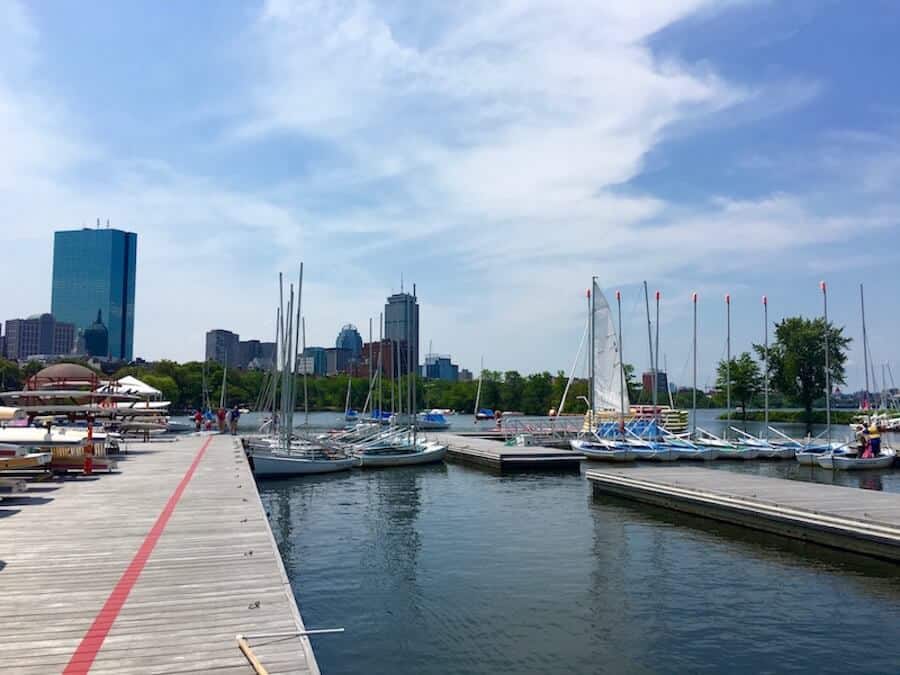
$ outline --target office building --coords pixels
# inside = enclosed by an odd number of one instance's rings
[[[473,373],[469,370],[464,368],[459,370],[458,380],[464,382],[468,382],[473,380]]]
[[[658,396],[662,396],[664,397],[668,395],[668,386],[667,373],[663,371],[657,371],[657,388]],[[642,375],[642,385],[643,391],[652,396],[653,388],[653,372],[644,372]]]
[[[363,344],[362,338],[356,327],[351,324],[344,325],[336,339],[335,348],[349,351],[351,360],[358,360],[362,352]]]
[[[75,345],[75,326],[70,323],[57,321],[53,315],[45,313],[40,315],[36,315],[23,319],[6,320],[6,355],[11,360],[23,360],[36,355],[47,356],[71,354]]]
[[[450,355],[427,354],[425,358],[424,373],[424,378],[452,381],[459,381],[459,370],[458,365],[452,363]]]
[[[223,329],[215,329],[206,332],[206,344],[205,357],[206,361],[214,361],[225,366],[230,366],[234,368],[238,368],[240,363],[239,358],[240,354],[239,349],[239,335]]]
[[[90,326],[82,331],[83,350],[88,356],[102,358],[109,358],[109,339],[108,330],[102,319],[102,311],[98,310],[97,316],[95,322]]]
[[[264,369],[272,367],[275,357],[275,343],[251,339],[252,340],[239,341],[237,367],[243,368]]]
[[[79,330],[84,330],[91,326],[99,310],[105,318],[108,331],[108,350],[110,358],[131,361],[133,356],[134,311],[137,234],[108,228],[104,229],[86,229],[56,232],[54,238],[53,270],[51,312],[58,321],[72,323]]]
[[[306,347],[303,353],[303,357],[308,357],[313,359],[313,367],[311,373],[317,376],[324,376],[327,372],[327,362],[326,349],[322,347]]]
[[[413,295],[403,292],[391,295],[387,300],[384,313],[385,331],[385,337],[389,340],[409,345],[409,367],[405,352],[400,364],[401,373],[405,374],[409,370],[417,373],[419,369],[419,308],[414,286]]]
[[[332,375],[341,374],[349,372],[349,367],[353,360],[351,351],[347,349],[331,348],[325,350],[326,364],[326,375]]]

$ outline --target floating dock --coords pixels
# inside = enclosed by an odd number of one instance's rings
[[[538,446],[509,446],[501,442],[472,437],[465,437],[450,433],[431,433],[427,436],[447,445],[447,460],[489,467],[502,471],[579,470],[580,464],[584,456],[567,449]]]
[[[595,494],[610,494],[620,497],[849,551],[900,562],[900,494],[882,492],[692,467],[660,467],[587,470],[586,477],[592,483]]]
[[[220,435],[190,435],[171,443],[133,443],[119,464],[119,472],[57,481],[29,482],[27,492],[0,500],[0,655],[3,671],[26,675],[52,673],[254,673],[235,636],[244,635],[252,653],[270,673],[318,674],[318,668],[244,453],[235,437]]]

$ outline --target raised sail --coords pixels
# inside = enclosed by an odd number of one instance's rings
[[[620,374],[622,364],[616,331],[610,307],[598,284],[594,280],[593,287],[593,314],[592,318],[593,338],[593,402],[595,411],[606,410],[613,410],[627,413],[630,405],[626,386],[623,390],[623,379]]]

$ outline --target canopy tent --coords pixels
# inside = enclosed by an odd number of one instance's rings
[[[130,375],[127,375],[115,381],[106,383],[103,388],[104,391],[114,391],[117,393],[126,393],[149,399],[158,399],[162,398],[162,392],[158,389]]]

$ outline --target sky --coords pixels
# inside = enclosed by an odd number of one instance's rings
[[[708,385],[725,350],[725,293],[732,296],[732,351],[738,354],[763,338],[761,295],[768,295],[770,319],[822,313],[821,278],[828,281],[830,317],[855,339],[847,369],[849,387],[862,386],[859,283],[865,283],[869,341],[878,376],[884,362],[900,377],[897,267],[900,256],[900,90],[895,85],[900,53],[900,5],[889,0],[861,3],[832,0],[652,0],[477,2],[329,1],[76,3],[0,1],[0,244],[4,244],[2,315],[11,318],[49,310],[53,231],[102,223],[139,233],[134,354],[147,358],[200,359],[206,329],[231,328],[245,339],[273,337],[278,271],[293,279],[304,260],[303,305],[309,344],[332,345],[343,323],[357,324],[365,338],[387,295],[415,282],[421,306],[421,343],[471,369],[535,371],[570,370],[585,323],[585,291],[594,275],[607,294],[623,293],[623,358],[643,370],[649,363],[641,282],[661,292],[660,348],[672,382],[691,384],[691,291],[699,293],[699,384]]]

